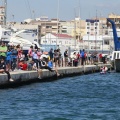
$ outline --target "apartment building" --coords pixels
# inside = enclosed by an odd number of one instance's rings
[[[41,19],[37,18],[34,22],[33,20],[30,24],[39,25],[41,25],[41,32],[42,36],[46,35],[48,33],[54,33],[67,34],[72,36],[76,39],[80,39],[78,40],[82,39],[82,37],[85,33],[85,21],[83,20],[81,20],[77,18],[75,18],[75,20],[68,21],[64,21],[57,19],[52,19],[50,20],[46,18],[48,17],[42,17],[42,19],[40,18]]]
[[[108,29],[106,23],[107,23],[106,18],[101,18],[97,19],[87,19],[86,22],[86,35],[83,36],[84,46],[84,48],[88,50],[89,51],[93,51],[102,52],[100,51],[107,53],[110,51],[111,38],[108,33]]]
[[[43,36],[47,34],[48,33],[60,33],[60,26],[61,28],[59,20],[55,19],[48,20],[46,19],[42,19],[38,20],[36,22],[36,20],[31,22],[30,24],[39,25],[41,26],[41,35]]]
[[[100,23],[99,25],[99,20],[87,19],[86,22],[86,34],[89,35],[93,36],[98,35],[99,35],[99,30],[100,26],[99,28]]]

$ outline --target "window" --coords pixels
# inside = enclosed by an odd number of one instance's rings
[[[109,45],[109,41],[104,41],[105,46],[106,45]]]
[[[97,24],[99,23],[95,23],[95,26],[99,25]]]
[[[53,28],[50,26],[46,26],[46,28]]]
[[[119,59],[119,53],[117,53],[117,59]]]
[[[86,33],[89,34],[89,32]]]
[[[6,35],[6,32],[4,32],[4,35]]]
[[[89,29],[89,27],[86,28]]]
[[[114,53],[114,59],[116,59],[116,53]]]
[[[67,33],[67,31],[66,30],[62,30],[62,33]]]
[[[91,24],[87,23],[88,26]]]

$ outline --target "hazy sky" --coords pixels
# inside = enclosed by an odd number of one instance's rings
[[[58,4],[60,5],[59,12],[59,18],[62,20],[69,20],[74,19],[76,12],[76,15],[79,15],[79,8],[78,10],[79,5],[79,1],[80,1],[80,13],[81,19],[85,19],[95,17],[96,15],[96,9],[97,11],[97,15],[99,18],[100,14],[104,17],[107,17],[109,13],[113,13],[120,14],[120,0],[63,0],[59,0],[60,3]],[[12,21],[14,18],[14,21],[23,21],[23,20],[28,18],[32,18],[35,16],[37,18],[41,16],[47,16],[51,19],[52,18],[57,18],[57,16],[58,0],[7,0],[7,4],[8,6],[7,11],[7,15],[8,21]],[[34,15],[33,14],[34,12]]]

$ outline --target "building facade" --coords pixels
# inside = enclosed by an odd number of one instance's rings
[[[45,35],[46,36],[41,37],[41,44],[44,45],[50,45],[63,46],[71,46],[75,44],[75,41],[72,36],[70,36],[66,34],[59,34],[53,33],[49,33]]]

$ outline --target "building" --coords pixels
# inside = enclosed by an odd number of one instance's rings
[[[75,18],[75,20],[67,21],[62,22],[64,21],[60,21],[61,28],[60,26],[61,30],[61,33],[64,34],[64,33],[70,35],[74,37],[74,39],[79,40],[81,40],[83,36],[84,34],[85,36],[85,29],[86,31],[85,26],[85,20],[82,20],[78,18]]]
[[[45,35],[46,36],[41,37],[41,44],[44,45],[50,45],[63,46],[71,46],[75,44],[75,41],[72,36],[70,36],[66,34],[59,34],[53,33],[49,33]]]
[[[74,37],[74,39],[81,40],[84,34],[85,34],[85,29],[86,31],[85,26],[85,22],[84,20],[80,20],[76,18],[75,19],[75,20],[68,21],[64,21],[57,19],[53,19],[49,20],[48,17],[41,17],[43,18],[38,18],[30,23],[28,24],[39,25],[41,26],[41,36],[43,36],[47,34],[48,33],[54,33],[58,34],[56,33],[63,34],[67,34]]]
[[[44,19],[46,20],[42,19],[37,21],[32,21],[31,24],[38,25],[42,26],[41,27],[41,36],[43,36],[47,34],[48,33],[60,33],[59,29],[60,31],[60,25],[59,20],[55,19],[48,20]]]
[[[86,22],[86,35],[83,36],[84,45],[84,49],[85,49],[90,52],[90,51],[93,52],[93,51],[105,53],[109,53],[111,49],[113,44],[111,43],[112,39],[110,35],[108,33],[108,29],[106,25],[107,21],[106,22],[106,18],[100,18],[98,19],[87,19]]]

